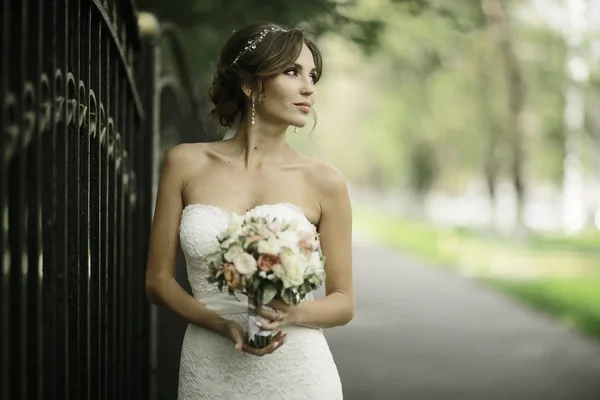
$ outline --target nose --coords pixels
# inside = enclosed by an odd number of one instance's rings
[[[307,96],[311,96],[315,91],[315,87],[312,81],[312,77],[306,77],[303,81],[303,85],[301,91],[302,95]]]

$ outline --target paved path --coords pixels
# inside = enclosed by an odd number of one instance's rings
[[[388,399],[411,400],[600,400],[600,345],[567,331],[549,318],[521,305],[515,301],[448,272],[425,267],[415,260],[393,251],[359,242],[354,251],[357,309],[355,318],[348,326],[327,330],[326,334],[337,362],[344,387],[345,400],[369,400]]]

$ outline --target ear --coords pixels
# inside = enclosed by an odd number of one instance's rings
[[[260,96],[260,92],[262,92],[262,84],[261,80],[255,80],[248,82],[242,83],[241,88],[248,100],[251,101],[252,97],[253,95],[258,102]]]
[[[242,85],[242,90],[247,98],[250,99],[251,99],[252,93],[253,95],[253,90],[247,86],[246,85]]]

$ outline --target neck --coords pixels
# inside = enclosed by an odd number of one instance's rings
[[[283,161],[290,148],[286,140],[286,125],[275,125],[267,123],[256,118],[256,122],[254,125],[245,120],[241,123],[237,133],[232,140],[234,146],[239,150],[239,153],[244,159],[245,168],[249,168],[255,166],[259,166],[265,163],[275,163]]]

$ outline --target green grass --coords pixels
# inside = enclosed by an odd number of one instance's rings
[[[452,262],[454,260],[439,250],[439,245],[441,241],[450,240],[454,237],[469,236],[468,233],[457,230],[448,230],[434,229],[430,226],[419,222],[395,218],[377,211],[365,208],[361,208],[354,206],[354,223],[379,241],[387,245],[398,247],[416,254],[431,262],[438,263]]]
[[[539,236],[528,239],[529,244],[532,246],[542,248],[564,249],[576,251],[589,252],[600,254],[600,230],[596,230],[572,237],[562,236],[549,237]]]
[[[584,334],[600,340],[600,234],[595,232],[577,237],[548,237],[538,236],[519,241],[487,235],[483,236],[476,232],[462,229],[437,228],[426,223],[408,220],[388,215],[376,209],[354,205],[354,220],[356,226],[378,241],[390,246],[407,251],[435,265],[468,272],[491,287],[504,292],[537,309],[552,315],[567,326],[572,327]]]
[[[584,280],[578,279],[573,280],[559,279],[544,279],[532,281],[489,280],[485,280],[489,285],[510,294],[537,309],[555,316],[563,323],[568,326],[576,329],[585,335],[600,340],[600,278],[589,278]]]

